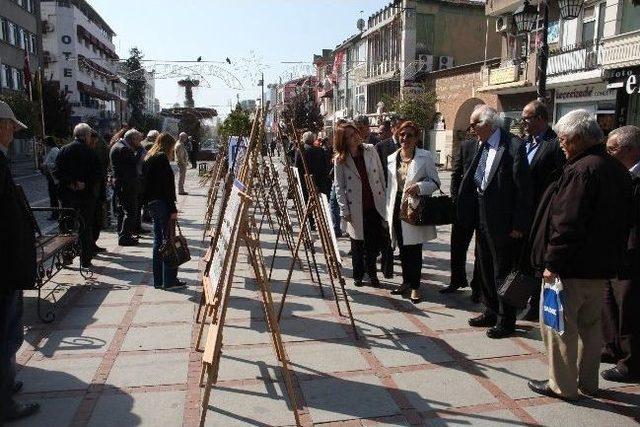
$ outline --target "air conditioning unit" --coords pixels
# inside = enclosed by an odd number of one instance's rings
[[[501,15],[496,20],[496,32],[498,33],[511,34],[513,29],[513,18],[508,15]]]
[[[432,72],[434,69],[434,59],[433,55],[423,54],[419,54],[418,56],[417,67],[417,72]]]
[[[438,69],[440,70],[447,69],[453,67],[453,57],[451,56],[440,56],[439,58],[438,65]]]

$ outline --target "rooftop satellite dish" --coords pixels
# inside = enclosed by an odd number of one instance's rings
[[[357,21],[357,27],[359,31],[363,31],[365,27],[365,20],[361,18]]]

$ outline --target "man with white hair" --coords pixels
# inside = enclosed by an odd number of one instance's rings
[[[640,301],[640,127],[629,125],[613,130],[609,135],[606,143],[608,152],[628,169],[632,180],[633,204],[632,229],[628,240],[626,254],[622,260],[622,264],[615,279],[607,281],[602,322],[603,326],[604,344],[601,361],[615,363],[615,367],[602,371],[601,376],[606,380],[618,382],[640,382],[640,323],[637,313],[637,306]]]
[[[152,146],[153,146],[156,140],[159,135],[159,131],[155,130],[150,130],[147,134],[146,138],[143,142],[143,146],[145,150],[149,151]]]
[[[322,147],[313,145],[316,139],[315,133],[308,131],[302,135],[303,147],[296,152],[294,163],[298,169],[302,183],[303,194],[306,202],[308,198],[308,190],[304,178],[305,173],[311,174],[318,191],[325,194],[329,197],[331,189],[331,183],[330,170],[331,168],[330,157]],[[304,171],[303,156],[308,169]]]
[[[480,105],[474,110],[470,117],[470,127],[481,144],[461,183],[456,203],[459,222],[465,226],[474,228],[477,236],[477,261],[480,265],[481,283],[480,289],[481,299],[485,306],[484,313],[469,320],[470,325],[476,327],[491,327],[486,331],[489,338],[504,338],[515,332],[516,310],[500,297],[497,291],[511,271],[520,254],[524,235],[529,230],[532,207],[532,183],[524,145],[520,139],[501,128],[502,120],[497,111],[486,105]]]
[[[62,206],[75,209],[81,218],[79,234],[81,245],[80,261],[83,267],[90,267],[92,258],[95,254],[95,243],[93,235],[93,229],[95,220],[96,194],[96,189],[101,177],[99,162],[98,158],[92,148],[92,136],[93,130],[86,122],[76,125],[73,132],[74,141],[62,148],[56,160],[56,170],[55,175],[59,182],[60,198]]]
[[[121,140],[114,144],[110,153],[110,157],[113,173],[115,194],[119,205],[117,212],[117,229],[120,246],[136,246],[138,242],[133,235],[138,231],[140,210],[138,201],[141,190],[138,165],[139,159],[136,153],[140,150],[143,137],[141,133],[135,129],[128,129]]]
[[[549,363],[549,379],[542,381],[531,380],[528,384],[531,390],[542,395],[576,401],[580,392],[590,396],[598,391],[598,373],[602,347],[601,314],[606,283],[617,275],[627,241],[631,208],[631,180],[627,169],[608,154],[602,141],[603,134],[595,118],[587,110],[575,110],[562,117],[554,127],[567,162],[560,178],[548,188],[542,197],[532,229],[532,252],[531,261],[534,268],[543,273],[543,280],[551,284],[559,277],[563,286],[563,308],[564,330],[562,334],[541,322],[540,327]]]
[[[35,403],[28,403],[15,400],[13,396],[22,389],[22,382],[16,380],[16,354],[23,342],[24,329],[22,324],[23,310],[23,290],[33,288],[36,280],[36,263],[35,234],[27,211],[18,194],[17,187],[11,174],[7,153],[15,132],[27,128],[22,122],[18,121],[8,104],[0,100],[0,269],[2,276],[0,283],[0,424],[27,417],[37,412],[39,405]]]
[[[174,149],[176,162],[178,166],[179,172],[178,189],[180,195],[185,195],[189,194],[184,190],[184,185],[186,177],[186,173],[189,161],[188,150],[187,152],[186,145],[188,142],[188,136],[186,132],[181,132],[177,141]]]

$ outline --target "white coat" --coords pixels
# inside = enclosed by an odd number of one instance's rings
[[[403,191],[403,197],[411,197],[406,194],[406,189],[417,183],[419,187],[419,195],[431,195],[439,186],[440,182],[434,160],[430,152],[424,149],[416,148],[415,154],[413,159],[409,165]],[[389,226],[391,242],[396,246],[395,234],[393,226],[393,220],[396,196],[398,190],[397,175],[397,163],[400,149],[392,154],[388,156],[387,169],[388,167],[388,178],[386,198],[387,212],[387,221]],[[437,235],[435,226],[415,226],[402,221],[401,222],[403,241],[403,245],[413,245],[425,243],[436,238]]]
[[[342,218],[350,216],[350,221],[346,223],[346,231],[353,240],[364,240],[364,235],[362,201],[362,182],[353,158],[348,154],[345,161],[340,163],[334,160],[334,174],[337,199],[340,210],[340,214]],[[365,166],[376,209],[382,218],[386,218],[385,185],[383,167],[378,154],[373,145],[369,144],[362,144]]]

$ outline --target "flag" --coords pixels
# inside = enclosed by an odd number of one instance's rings
[[[31,100],[32,100],[32,91],[31,89],[32,85],[32,81],[30,69],[30,62],[29,57],[28,48],[25,48],[24,53],[24,66],[23,70],[24,78],[24,82],[25,88]]]

